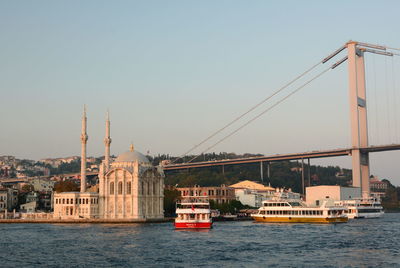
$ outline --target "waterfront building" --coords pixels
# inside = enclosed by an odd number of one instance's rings
[[[228,186],[235,190],[235,195],[237,200],[239,200],[242,204],[247,205],[251,207],[259,207],[262,205],[262,201],[270,199],[274,196],[275,192],[275,188],[269,186],[265,186],[262,184],[247,180],[245,180],[238,183]]]
[[[3,212],[7,210],[10,211],[17,207],[18,201],[18,189],[8,188],[1,187],[0,190],[0,212]]]
[[[233,188],[222,185],[218,187],[202,187],[195,185],[197,186],[191,187],[185,187],[175,188],[180,192],[182,197],[193,196],[208,196],[209,200],[211,201],[211,200],[218,204],[221,204],[226,203],[233,200],[236,200],[235,193],[234,189]]]
[[[110,123],[108,115],[106,121],[106,135],[104,140],[105,148],[105,160],[100,164],[99,175],[99,181],[98,192],[93,192],[96,186],[86,190],[86,145],[88,138],[86,131],[86,111],[84,111],[82,122],[81,147],[81,188],[80,192],[71,192],[55,193],[54,198],[54,218],[65,219],[70,219],[89,218],[135,220],[158,219],[163,218],[164,209],[163,206],[164,174],[160,167],[154,167],[144,155],[134,150],[133,144],[131,145],[130,150],[120,155],[113,161],[110,156],[110,146],[111,142],[110,133]]]
[[[345,187],[337,185],[322,185],[316,186],[306,187],[306,203],[309,205],[314,205],[318,206],[322,205],[324,201],[328,201],[328,203],[333,203],[334,201],[347,200],[357,198],[361,198],[361,189],[358,187]]]
[[[90,218],[88,219],[98,218],[99,212],[98,193],[88,192],[83,193],[79,192],[64,192],[62,193],[56,193],[54,199],[54,208],[53,217],[61,219],[69,219]]]
[[[0,212],[5,212],[3,211],[7,210],[8,198],[8,190],[4,188],[1,188],[0,191]]]
[[[370,179],[370,191],[371,195],[380,199],[384,197],[387,189],[388,189],[388,184],[386,181],[378,180],[380,179],[376,176],[372,176]]]
[[[21,211],[25,213],[32,213],[36,212],[37,205],[37,201],[30,201],[32,202],[28,202],[24,204],[21,204],[20,208],[20,212]]]

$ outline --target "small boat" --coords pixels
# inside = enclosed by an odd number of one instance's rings
[[[382,217],[384,213],[383,208],[379,199],[372,197],[368,198],[361,198],[357,199],[345,200],[335,202],[335,204],[345,206],[347,215],[349,219],[366,218],[378,218]]]
[[[175,229],[208,229],[212,228],[212,219],[211,215],[210,204],[207,196],[202,197],[198,196],[190,196],[192,197],[187,197],[177,202],[176,211],[177,216],[175,219]]]
[[[348,217],[345,213],[345,207],[341,206],[327,206],[325,201],[321,207],[311,207],[299,200],[265,200],[256,214],[251,214],[251,216],[255,221],[259,222],[282,223],[343,223],[348,221]]]

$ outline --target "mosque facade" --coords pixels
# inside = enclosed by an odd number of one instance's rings
[[[108,115],[106,121],[106,135],[104,140],[105,148],[105,160],[100,164],[99,175],[99,192],[90,192],[86,190],[86,145],[88,138],[86,131],[86,112],[85,109],[82,120],[81,149],[81,192],[69,192],[55,193],[54,198],[54,209],[53,218],[60,219],[108,219],[135,220],[158,219],[163,218],[164,208],[163,209],[164,174],[161,166],[153,166],[147,158],[139,152],[135,151],[132,144],[130,150],[120,155],[113,161],[110,158],[110,147],[111,143],[110,132],[110,121]]]

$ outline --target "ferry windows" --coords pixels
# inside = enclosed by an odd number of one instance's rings
[[[122,193],[122,182],[118,182],[118,194],[121,195]]]
[[[114,195],[114,182],[110,182],[110,195]]]

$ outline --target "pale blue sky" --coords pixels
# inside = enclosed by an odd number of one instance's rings
[[[88,155],[103,155],[104,120],[106,109],[110,109],[112,131],[112,154],[118,154],[126,150],[132,140],[137,150],[151,154],[166,153],[179,155],[303,71],[323,58],[350,39],[396,47],[400,47],[399,22],[400,1],[256,1],[0,1],[0,109],[1,115],[0,154],[32,159],[77,155],[80,151],[79,137],[82,107],[85,102],[88,107]],[[217,147],[213,151],[274,154],[346,147],[350,145],[347,90],[347,66],[344,65],[328,73],[281,105]],[[396,131],[400,126],[396,103],[400,105],[400,83],[399,58],[385,59],[379,56],[367,56],[367,75],[370,116],[370,140],[372,144],[399,143],[400,139]],[[399,152],[371,155],[371,171],[400,185]],[[342,158],[313,162],[351,167],[349,159]]]

